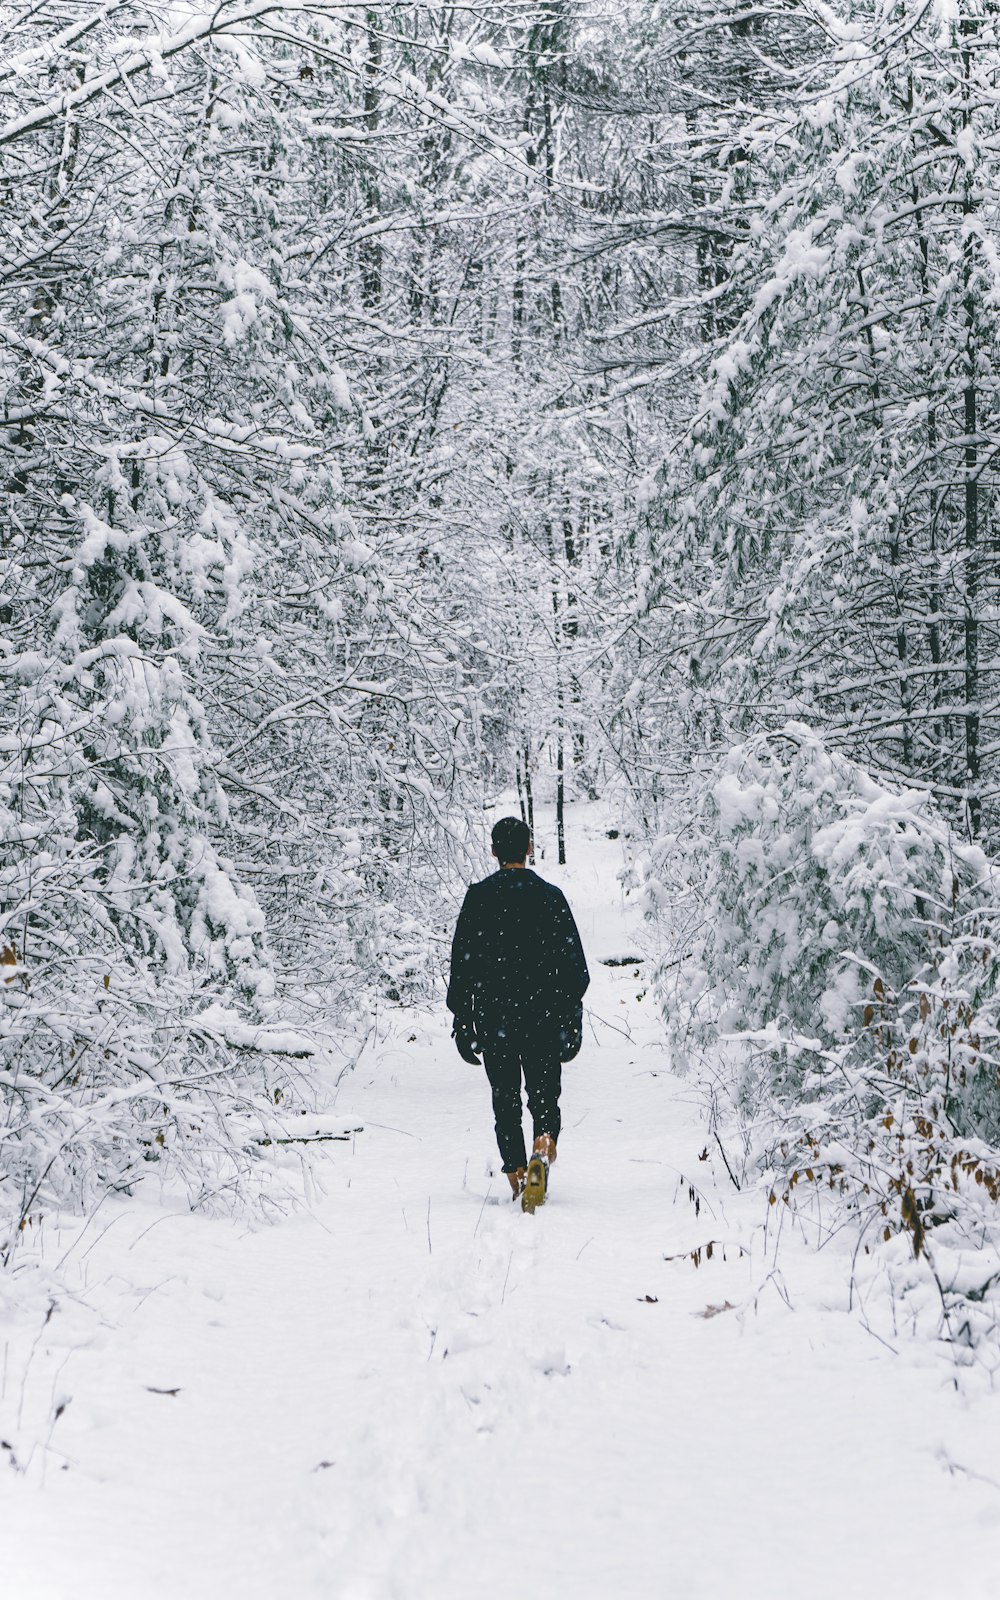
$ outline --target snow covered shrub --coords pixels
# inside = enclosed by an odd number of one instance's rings
[[[691,878],[703,886],[701,928],[669,994],[660,981],[671,1036],[683,1044],[710,1096],[717,1130],[743,1143],[742,1174],[763,1182],[770,1203],[810,1216],[824,1234],[849,1215],[867,1252],[903,1240],[908,1258],[935,1276],[942,1331],[956,1341],[975,1344],[984,1328],[1000,1324],[1000,1212],[1000,922],[989,865],[981,851],[957,840],[921,793],[893,793],[796,723],[731,750],[709,795]]]
[[[26,958],[11,943],[0,951],[2,1006],[0,1013],[0,1262],[6,1264],[27,1224],[56,1207],[90,1211],[109,1190],[129,1192],[142,1177],[151,1175],[182,1190],[192,1207],[216,1207],[259,1198],[264,1146],[290,1131],[284,1113],[299,1086],[296,1063],[277,1054],[310,1055],[314,1046],[264,1027],[246,1029],[246,1042],[240,1043],[231,1014],[193,1007],[190,985],[175,979],[159,979],[87,943],[100,929],[84,914],[73,938],[63,937],[57,959],[40,959],[47,943],[43,929],[33,928]],[[81,882],[99,906],[98,884]]]
[[[199,791],[193,705],[167,693],[176,676],[146,660],[137,676],[127,638],[111,636],[102,652],[73,643],[62,663],[14,650],[11,638],[0,642],[12,692],[3,697],[5,733],[0,744],[0,1258],[7,1258],[28,1217],[55,1204],[89,1208],[110,1188],[128,1188],[156,1161],[161,1175],[179,1178],[194,1204],[237,1188],[258,1158],[261,1142],[295,1079],[272,1059],[271,1045],[290,1047],[263,1024],[271,978],[259,907],[215,853],[205,833],[206,818],[193,799]],[[218,1022],[219,999],[258,1021],[250,1043]],[[186,743],[178,750],[178,703],[187,705]],[[90,671],[80,657],[97,657],[106,670]]]
[[[704,883],[702,925],[684,972],[684,999],[693,1012],[695,1040],[776,1026],[784,1033],[803,1033],[829,1049],[857,1034],[874,972],[898,991],[927,957],[931,929],[953,918],[988,870],[981,851],[958,843],[922,792],[891,792],[800,724],[789,723],[780,732],[761,736],[730,751],[706,801],[696,880]]]
[[[962,1356],[973,1350],[992,1367],[1000,1366],[1000,1000],[996,983],[1000,958],[1000,918],[994,911],[971,910],[956,919],[949,938],[931,935],[931,956],[899,992],[875,973],[857,1034],[835,1050],[823,1051],[802,1040],[773,1038],[771,1053],[792,1061],[801,1081],[797,1095],[772,1095],[759,1144],[770,1205],[788,1207],[828,1232],[847,1214],[857,1228],[857,1253],[885,1255],[894,1288],[915,1299],[931,1278],[932,1332],[948,1339]]]

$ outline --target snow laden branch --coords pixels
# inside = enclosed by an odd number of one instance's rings
[[[179,29],[152,36],[136,48],[119,48],[114,65],[79,83],[78,87],[48,98],[43,104],[0,125],[0,148],[38,132],[60,119],[65,119],[118,86],[128,87],[130,80],[149,74],[165,80],[165,62],[208,40],[236,30],[275,11],[297,9],[293,0],[260,0],[251,6],[230,4],[230,0],[220,0],[218,4]],[[5,75],[20,77],[77,42],[78,38],[93,31],[123,7],[104,7],[95,16],[63,30],[44,46],[26,52],[9,64]]]

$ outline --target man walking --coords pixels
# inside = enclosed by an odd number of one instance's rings
[[[530,1212],[543,1203],[560,1133],[561,1064],[577,1054],[582,1040],[582,997],[589,984],[589,974],[577,927],[564,894],[525,866],[532,842],[527,825],[518,817],[505,817],[492,828],[492,851],[500,869],[468,889],[454,935],[447,1005],[454,1015],[454,1038],[462,1058],[478,1066],[480,1050],[492,1091],[497,1142],[514,1201],[521,1196],[523,1210]],[[522,1124],[522,1075],[533,1125],[533,1152],[527,1162]]]

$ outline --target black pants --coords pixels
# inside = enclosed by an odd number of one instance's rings
[[[546,1133],[557,1143],[561,1126],[559,1099],[561,1088],[561,1063],[554,1043],[526,1034],[522,1036],[494,1037],[484,1049],[484,1064],[491,1087],[497,1140],[504,1173],[526,1167],[526,1153],[523,1133],[521,1088],[522,1074],[535,1138]]]

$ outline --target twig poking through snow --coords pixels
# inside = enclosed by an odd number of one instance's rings
[[[487,1189],[487,1193],[484,1197],[474,1232],[474,1239],[478,1233],[479,1228],[482,1218],[483,1213],[488,1202],[492,1191],[492,1178]]]
[[[719,1137],[718,1132],[713,1130],[715,1139],[719,1149],[728,1174],[737,1192],[740,1192],[741,1186],[734,1174],[728,1160],[725,1150]]]

